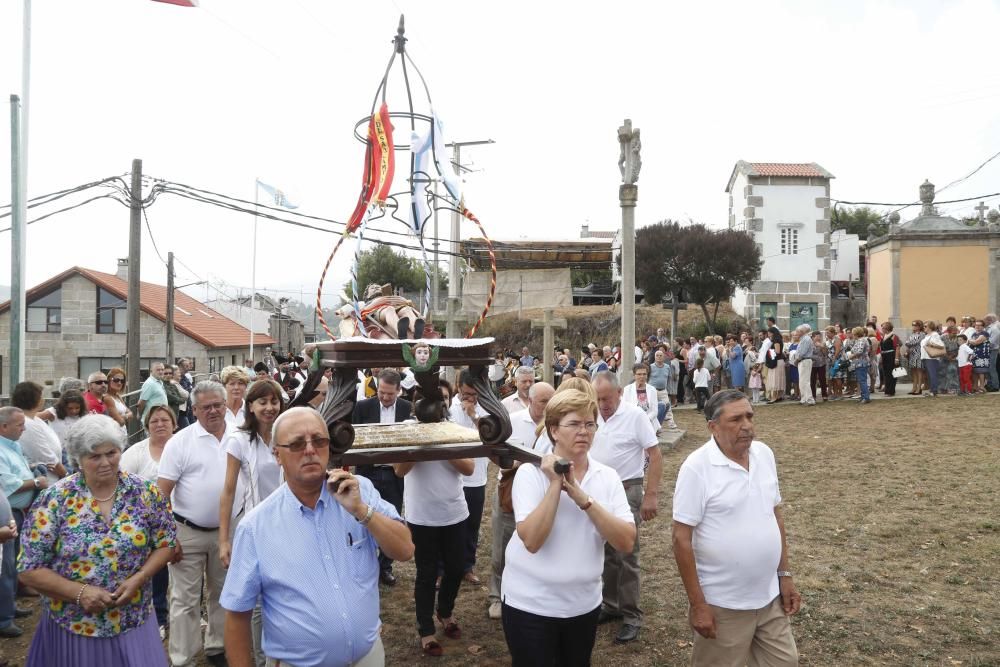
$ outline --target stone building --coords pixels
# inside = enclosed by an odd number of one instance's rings
[[[117,366],[124,368],[126,345],[127,262],[120,263],[117,275],[74,266],[27,291],[26,297],[25,378],[38,382],[50,390],[55,390],[61,377],[85,378],[89,373]],[[176,357],[190,357],[194,362],[196,374],[216,372],[226,365],[241,365],[249,355],[249,331],[181,291],[175,291],[175,320],[174,353]],[[164,360],[166,352],[166,304],[167,290],[165,286],[142,282],[140,289],[140,347],[142,376],[146,377],[150,363]],[[10,344],[10,301],[0,305],[0,383],[8,378],[8,370],[5,364]],[[263,357],[264,348],[275,343],[270,337],[257,335],[253,356],[258,360]],[[0,386],[0,393],[8,394],[10,388]]]
[[[766,317],[775,315],[779,328],[786,330],[806,322],[815,329],[830,322],[830,181],[835,177],[816,163],[753,163],[739,160],[734,167],[726,188],[729,199],[729,228],[750,232],[761,251],[763,262],[760,277],[749,290],[739,290],[733,298],[733,308],[753,325],[761,325]]]
[[[933,203],[935,196],[934,185],[926,180],[919,190],[922,207],[919,216],[900,225],[898,212],[891,217],[888,233],[880,237],[869,237],[867,247],[869,313],[891,321],[897,329],[907,330],[914,319],[941,321],[950,315],[981,317],[990,312],[1000,312],[1000,216],[990,216],[990,223],[970,226],[955,218],[939,214]]]

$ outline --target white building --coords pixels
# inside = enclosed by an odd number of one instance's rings
[[[733,299],[733,308],[755,326],[763,326],[766,316],[776,317],[778,327],[785,330],[807,322],[814,328],[828,325],[830,317],[830,180],[835,177],[816,163],[752,163],[741,160],[734,167],[726,189],[729,196],[729,227],[750,232],[761,250],[763,261],[760,277],[749,290],[738,290]]]
[[[830,233],[830,280],[834,282],[850,282],[857,281],[860,277],[860,256],[861,252],[860,237],[855,234],[850,234],[841,228]]]

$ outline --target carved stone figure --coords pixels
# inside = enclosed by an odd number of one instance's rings
[[[640,154],[641,148],[640,129],[632,130],[631,119],[626,119],[623,125],[618,130],[618,137],[620,144],[620,153],[619,166],[623,183],[630,185],[637,182],[641,166],[641,158]]]

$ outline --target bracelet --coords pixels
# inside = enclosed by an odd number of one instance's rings
[[[371,504],[367,506],[367,511],[363,519],[357,519],[360,524],[364,526],[368,524],[371,520],[374,514],[374,508]]]
[[[84,584],[81,588],[76,597],[75,604],[78,606],[80,606],[82,596],[84,592],[89,586],[88,584]]]
[[[592,497],[588,496],[587,500],[585,504],[579,506],[580,509],[585,512],[592,506],[594,501]]]
[[[792,577],[792,573],[790,571],[784,570],[777,570],[777,575],[779,578],[784,577]]]

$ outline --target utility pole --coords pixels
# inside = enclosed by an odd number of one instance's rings
[[[434,195],[435,207],[433,213],[433,234],[434,238],[433,249],[433,272],[432,279],[431,312],[428,314],[432,316],[439,310],[439,233],[438,221],[439,207],[437,207],[439,179],[434,179]]]
[[[617,132],[621,148],[619,164],[622,180],[619,191],[620,206],[622,210],[622,242],[621,246],[622,266],[622,287],[621,291],[622,307],[621,342],[622,357],[621,372],[621,380],[623,384],[632,382],[632,366],[634,362],[635,332],[635,238],[634,215],[637,198],[638,189],[636,184],[641,166],[640,153],[641,146],[639,129],[633,130],[631,120],[627,118]]]
[[[448,292],[449,296],[449,312],[453,315],[462,310],[462,293],[460,281],[459,261],[460,227],[461,215],[457,209],[452,212],[451,233],[451,249],[452,255],[450,264]],[[483,145],[496,143],[491,139],[474,141],[456,142],[445,145],[453,147],[453,166],[457,174],[461,179],[461,148],[464,146]],[[448,338],[457,338],[461,336],[456,319],[449,318],[447,325],[446,334]]]
[[[26,229],[26,204],[22,158],[23,137],[21,125],[21,109],[20,98],[16,95],[11,95],[11,191],[12,195],[11,254],[10,354],[8,395],[24,377],[25,357],[25,334],[26,296],[25,289]]]
[[[167,269],[168,273],[167,278],[167,300],[166,307],[167,311],[166,316],[167,329],[166,334],[166,362],[170,364],[174,364],[174,326],[175,308],[174,303],[175,299],[174,276],[174,259],[173,252],[169,250],[168,255]]]
[[[127,310],[127,329],[126,348],[127,352],[126,373],[129,393],[140,389],[140,362],[141,358],[140,341],[140,270],[142,199],[142,159],[133,159],[131,168],[130,211]]]

